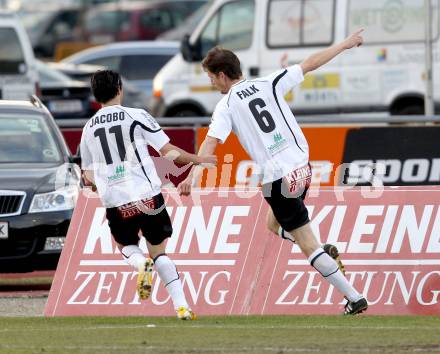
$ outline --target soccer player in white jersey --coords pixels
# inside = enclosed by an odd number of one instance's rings
[[[161,193],[161,183],[152,160],[147,149],[148,144],[163,155],[173,154],[176,162],[184,164],[216,164],[217,160],[215,156],[198,156],[191,154],[169,143],[169,139],[152,116],[142,109],[129,108],[121,106],[123,91],[119,74],[108,70],[96,72],[92,78],[92,90],[95,97],[103,106],[87,123],[83,130],[80,147],[85,180],[95,185],[106,212],[110,230],[126,262],[139,271],[137,289],[140,299],[147,299],[151,294],[153,262],[159,276],[169,293],[179,318],[189,320],[195,319],[195,315],[188,306],[176,266],[165,253],[166,242],[172,233],[172,225],[164,203],[164,199]],[[138,246],[140,229],[145,238],[151,259],[146,257]]]
[[[217,47],[210,50],[202,63],[213,85],[225,95],[216,106],[206,138],[200,147],[199,156],[213,155],[218,143],[224,143],[232,130],[236,134],[244,148],[263,170],[262,190],[266,200],[270,206],[267,218],[268,227],[271,231],[296,242],[313,267],[347,298],[344,314],[356,314],[366,310],[368,306],[366,299],[350,284],[339,269],[337,263],[325,251],[318,242],[311,229],[308,213],[303,201],[311,180],[311,171],[309,163],[309,146],[284,97],[295,86],[302,82],[305,74],[320,67],[345,50],[361,45],[363,41],[360,30],[339,43],[309,57],[301,63],[276,72],[266,77],[251,80],[243,79],[239,60],[233,52]],[[199,172],[192,172],[179,186],[180,193],[185,196],[190,193],[193,180],[197,180]]]

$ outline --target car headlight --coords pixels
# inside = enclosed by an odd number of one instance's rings
[[[153,80],[153,96],[157,98],[161,98],[162,97],[163,85],[163,79],[161,74],[159,73],[158,73]]]
[[[52,192],[40,194],[36,194],[33,198],[30,208],[29,213],[48,212],[70,210],[74,208],[78,197],[79,192],[79,188],[76,186],[69,186]]]

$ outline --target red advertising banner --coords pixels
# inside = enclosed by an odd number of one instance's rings
[[[189,197],[181,198],[173,191],[164,193],[173,224],[174,232],[166,251],[175,262],[181,275],[185,292],[190,305],[198,315],[257,314],[339,314],[344,304],[343,297],[311,267],[296,245],[283,240],[266,230],[265,218],[268,207],[258,189],[244,190],[197,190]],[[407,187],[389,187],[373,191],[368,187],[310,190],[307,203],[312,220],[312,228],[322,243],[332,243],[337,245],[347,269],[347,277],[367,298],[370,304],[368,314],[413,314],[440,315],[440,187],[415,188]],[[63,316],[174,315],[171,302],[165,289],[155,273],[152,296],[146,301],[139,301],[136,292],[136,272],[123,261],[112,240],[105,217],[105,211],[95,194],[84,192],[79,199],[45,309],[45,316]]]

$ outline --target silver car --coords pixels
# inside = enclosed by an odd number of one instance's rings
[[[62,62],[66,63],[99,65],[118,72],[130,82],[143,91],[150,97],[152,94],[152,81],[157,72],[179,51],[180,42],[146,41],[132,42],[123,42],[100,46],[84,50],[66,58]]]

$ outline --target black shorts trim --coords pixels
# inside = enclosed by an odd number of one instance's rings
[[[124,246],[131,245],[137,245],[139,242],[139,231],[142,231],[142,234],[151,245],[158,245],[171,236],[173,231],[171,221],[168,213],[165,207],[163,195],[160,193],[153,198],[155,203],[155,210],[161,210],[157,213],[143,213],[139,215],[136,215],[129,219],[123,219],[117,208],[106,208],[106,214],[109,224],[110,230],[116,242]]]
[[[276,219],[283,229],[289,232],[299,228],[310,222],[308,211],[304,203],[308,187],[305,188],[302,194],[298,197],[289,196],[289,188],[283,177],[271,183],[264,184],[262,187],[264,197],[271,207]]]

